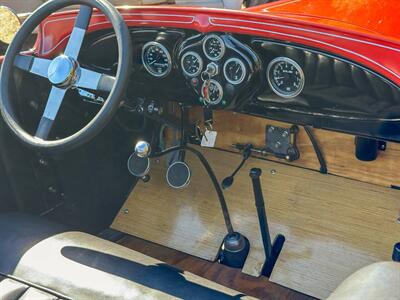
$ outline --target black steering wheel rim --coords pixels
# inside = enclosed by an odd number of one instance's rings
[[[36,150],[57,153],[65,152],[86,143],[98,134],[110,121],[118,109],[126,88],[130,76],[132,60],[132,46],[130,34],[127,26],[122,17],[115,7],[105,0],[53,0],[47,2],[41,6],[25,21],[9,46],[5,55],[0,74],[0,107],[1,113],[5,122],[17,138],[26,145]],[[118,68],[115,79],[115,83],[111,89],[109,96],[96,116],[84,127],[74,134],[65,138],[57,140],[46,140],[35,137],[24,130],[20,125],[17,120],[13,105],[11,89],[13,72],[15,67],[15,58],[19,55],[24,42],[35,28],[47,17],[53,13],[65,7],[78,4],[87,6],[92,8],[96,8],[104,14],[111,23],[114,29],[118,46]]]

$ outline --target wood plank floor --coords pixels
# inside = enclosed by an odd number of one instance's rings
[[[261,299],[292,300],[307,300],[316,299],[311,297],[270,282],[267,278],[262,276],[258,278],[244,274],[238,269],[229,268],[218,263],[213,263],[172,249],[131,236],[126,236],[117,243],[124,246],[152,257],[184,270],[220,284],[250,296]]]
[[[257,167],[263,169],[262,184],[272,239],[279,233],[285,235],[286,241],[270,278],[271,281],[318,298],[327,298],[345,278],[359,269],[374,262],[390,260],[394,243],[398,242],[399,225],[396,221],[400,206],[399,200],[400,191],[329,175],[323,175],[316,172],[273,162],[250,158],[241,172],[237,174],[234,185],[225,193],[234,228],[250,239],[251,249],[243,269],[244,273],[258,277],[265,259],[249,174],[250,168]],[[165,181],[165,162],[152,160],[151,180],[147,184],[139,183],[124,205],[114,221],[112,228],[214,262],[226,231],[220,207],[208,178],[198,160],[188,153],[187,159],[192,171],[192,184],[184,190],[174,190],[168,187]],[[211,149],[201,149],[220,180],[232,172],[240,159],[239,155]]]

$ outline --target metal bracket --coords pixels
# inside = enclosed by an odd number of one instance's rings
[[[294,125],[289,128],[267,125],[266,128],[265,140],[266,146],[266,151],[270,153],[279,158],[285,159],[288,161],[293,161],[299,159],[300,153],[296,145],[297,135],[299,131],[298,126]]]

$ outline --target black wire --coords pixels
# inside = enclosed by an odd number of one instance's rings
[[[185,149],[190,151],[197,156],[203,165],[209,176],[213,184],[217,194],[221,207],[223,214],[224,219],[228,233],[230,234],[234,233],[233,227],[226,202],[223,192],[215,175],[211,167],[206,159],[202,154],[202,153],[197,150],[186,145],[182,146],[175,146],[154,154],[149,157],[153,158],[160,157],[168,154],[172,152],[183,150]]]
[[[323,154],[313,134],[312,129],[308,126],[304,126],[304,128],[312,144],[317,157],[320,164],[320,172],[324,174],[327,174],[328,172],[327,165]]]

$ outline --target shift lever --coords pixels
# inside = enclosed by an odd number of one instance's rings
[[[135,150],[133,154],[129,157],[127,166],[129,171],[131,174],[144,180],[145,182],[149,180],[148,174],[150,170],[150,162],[149,157],[151,153],[151,147],[149,143],[145,141],[139,141],[135,146]]]
[[[252,180],[253,190],[255,199],[255,203],[257,210],[259,221],[260,228],[265,251],[266,261],[268,264],[272,251],[272,247],[270,235],[265,208],[264,200],[261,186],[260,177],[262,173],[261,169],[257,168],[252,168],[249,175]]]
[[[261,169],[257,168],[251,168],[249,175],[252,180],[253,190],[255,199],[255,203],[257,211],[259,222],[260,229],[266,258],[265,263],[263,267],[262,274],[269,277],[273,269],[277,259],[285,241],[285,237],[279,233],[276,237],[272,245],[271,240],[269,229],[268,222],[265,210],[265,204],[263,195],[261,185],[260,177],[262,173]]]

